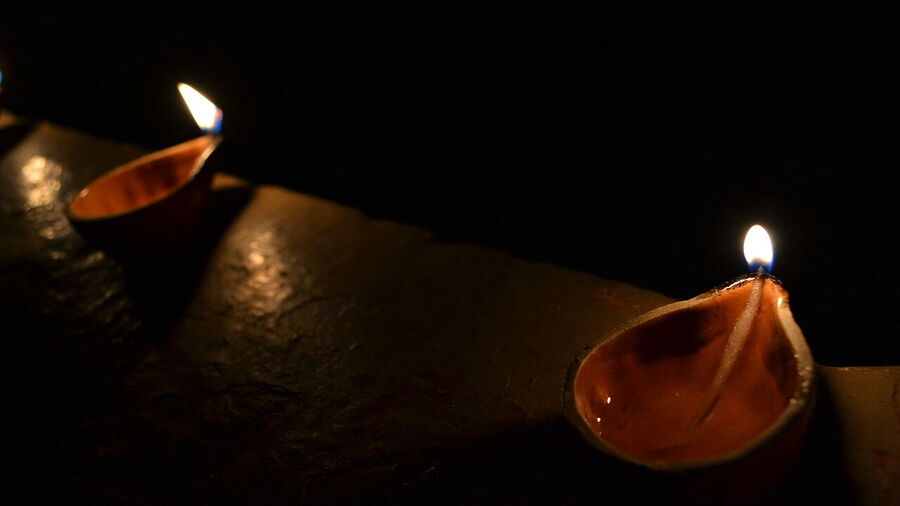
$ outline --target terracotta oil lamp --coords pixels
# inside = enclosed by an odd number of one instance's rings
[[[79,192],[67,207],[67,215],[77,230],[89,241],[113,253],[137,254],[158,252],[182,241],[196,229],[203,217],[217,163],[216,150],[220,144],[221,110],[197,91],[185,84],[179,84],[179,91],[198,125],[206,134],[197,138],[145,156],[114,169],[90,183]]]
[[[791,313],[788,294],[778,281],[764,273],[764,266],[771,265],[771,244],[766,233],[753,228],[744,243],[748,263],[764,265],[754,274],[694,298],[657,308],[631,321],[583,353],[574,362],[567,378],[564,399],[568,418],[595,448],[620,459],[654,470],[679,474],[716,474],[715,486],[760,488],[777,480],[799,449],[814,404],[815,392],[813,359],[803,335]]]

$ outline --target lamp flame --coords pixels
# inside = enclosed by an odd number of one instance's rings
[[[768,233],[761,225],[753,225],[748,231],[745,237],[743,249],[745,258],[749,266],[753,270],[762,267],[768,270],[771,268],[774,256],[772,243]]]
[[[221,110],[212,102],[192,87],[184,83],[178,83],[178,89],[185,103],[198,126],[207,134],[218,134],[221,129],[223,115]]]

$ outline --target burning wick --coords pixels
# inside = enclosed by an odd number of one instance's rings
[[[216,135],[220,133],[222,125],[223,115],[222,111],[212,102],[194,88],[184,83],[179,83],[177,86],[181,96],[200,129],[207,135]]]
[[[769,235],[761,225],[753,225],[747,232],[744,242],[744,255],[751,269],[756,268],[756,275],[745,306],[737,319],[734,327],[728,338],[724,351],[712,384],[708,390],[700,409],[692,424],[692,429],[699,427],[709,416],[718,401],[720,392],[745,344],[758,312],[760,304],[761,293],[764,280],[762,274],[771,267],[773,256],[773,249]]]
[[[211,158],[221,142],[222,110],[191,86],[179,82],[178,89],[195,122],[204,134],[192,140],[149,154],[111,170],[85,186],[67,206],[68,216],[82,234],[95,240],[97,244],[118,252],[159,252],[188,237],[201,220],[218,160]]]

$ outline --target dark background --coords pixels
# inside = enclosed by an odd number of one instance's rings
[[[5,76],[3,105],[15,112],[151,148],[165,147],[198,134],[175,90],[177,80],[194,84],[224,109],[229,171],[255,182],[280,184],[362,209],[370,215],[429,227],[448,240],[481,243],[526,258],[558,264],[687,299],[744,272],[741,239],[751,223],[763,223],[773,235],[776,251],[774,272],[790,289],[795,314],[820,362],[831,365],[899,365],[897,305],[898,169],[897,45],[895,17],[873,9],[844,10],[821,7],[728,12],[698,6],[651,10],[612,4],[590,10],[514,9],[447,3],[414,10],[345,3],[288,9],[252,2],[238,8],[213,2],[138,10],[124,3],[101,9],[29,2],[0,15],[0,66]]]

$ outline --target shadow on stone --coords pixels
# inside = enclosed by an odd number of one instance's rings
[[[672,504],[676,503],[669,492],[671,484],[660,481],[653,473],[602,454],[581,440],[581,436],[561,416],[531,424],[513,427],[503,433],[455,446],[450,443],[443,449],[434,449],[429,455],[407,466],[389,482],[378,488],[385,493],[376,502],[425,504]],[[372,497],[356,497],[360,503],[368,502]]]
[[[472,441],[463,445],[432,450],[424,457],[402,467],[403,471],[376,487],[381,493],[375,502],[392,503],[467,504],[594,504],[657,505],[709,504],[708,497],[688,495],[679,475],[666,475],[621,462],[592,449],[561,417],[539,423],[515,427],[501,434]],[[823,396],[801,455],[776,488],[768,492],[760,490],[759,497],[732,497],[726,504],[853,504],[852,493],[842,466],[839,443],[840,435],[831,403]],[[355,497],[359,503],[371,502],[372,496]]]
[[[13,148],[30,133],[34,130],[35,125],[29,124],[16,123],[5,127],[0,127],[0,156],[1,156]]]
[[[117,257],[123,266],[129,294],[151,335],[157,335],[153,330],[167,328],[184,312],[191,300],[206,268],[208,260],[222,236],[253,195],[254,187],[236,186],[212,190],[207,213],[198,229],[190,238],[174,247],[153,255],[121,255]]]
[[[782,504],[786,505],[807,504],[856,504],[857,502],[847,475],[842,448],[842,430],[831,394],[825,381],[819,381],[817,403],[800,455],[778,487],[758,504]]]

